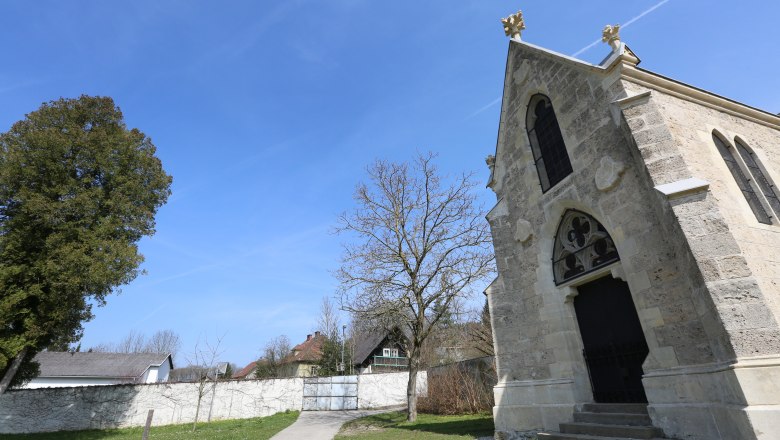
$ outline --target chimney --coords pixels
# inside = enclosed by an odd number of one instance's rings
[[[307,341],[311,340],[312,336],[313,335],[309,334],[307,336],[307,340],[306,338]]]
[[[315,331],[315,337],[319,337],[320,335],[320,331]]]

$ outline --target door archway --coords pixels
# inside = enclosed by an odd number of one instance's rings
[[[648,402],[641,381],[643,373],[642,365],[649,351],[628,284],[623,281],[608,275],[575,287],[578,292],[573,301],[576,318],[582,340],[584,360],[587,368],[595,402],[635,403]],[[577,210],[567,210],[561,218],[555,238],[552,266],[556,284],[563,284],[613,264],[620,260],[616,247],[609,233],[593,216]]]

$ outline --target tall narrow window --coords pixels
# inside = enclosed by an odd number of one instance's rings
[[[774,210],[775,215],[780,215],[780,199],[778,196],[775,185],[772,184],[758,164],[758,160],[753,151],[748,149],[739,139],[735,139],[735,145],[740,156],[748,169],[748,171],[752,176],[758,187],[763,194],[772,210]]]
[[[526,118],[526,126],[532,150],[542,189],[544,193],[572,173],[572,168],[558,122],[549,98],[540,94],[533,96],[529,102]]]
[[[771,224],[771,217],[762,204],[758,196],[751,186],[748,178],[740,167],[733,153],[733,149],[720,139],[720,137],[713,133],[713,140],[719,152],[726,163],[728,168],[739,187],[757,219],[760,223]]]

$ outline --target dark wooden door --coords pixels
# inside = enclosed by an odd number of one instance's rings
[[[625,282],[608,276],[578,287],[578,294],[573,301],[584,347],[583,353],[588,368],[595,402],[647,402],[641,379],[643,374],[642,365],[649,351],[628,286]]]

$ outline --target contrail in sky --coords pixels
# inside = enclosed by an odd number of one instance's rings
[[[652,12],[664,4],[671,0],[661,0],[661,1],[621,25],[621,29],[625,28]],[[484,106],[465,118],[463,119],[465,120],[469,119],[487,110],[500,102],[502,98],[500,97]],[[570,56],[575,57],[590,49],[600,43],[601,43],[601,39],[597,40],[574,53]]]
[[[502,100],[502,97],[499,97],[481,108],[477,110],[470,115],[463,119],[465,120],[469,119],[487,110],[497,104]]]
[[[652,12],[670,0],[663,0],[621,25],[621,29],[625,28],[637,21],[646,15]],[[598,39],[571,55],[573,58],[579,55],[600,43],[602,39]]]

